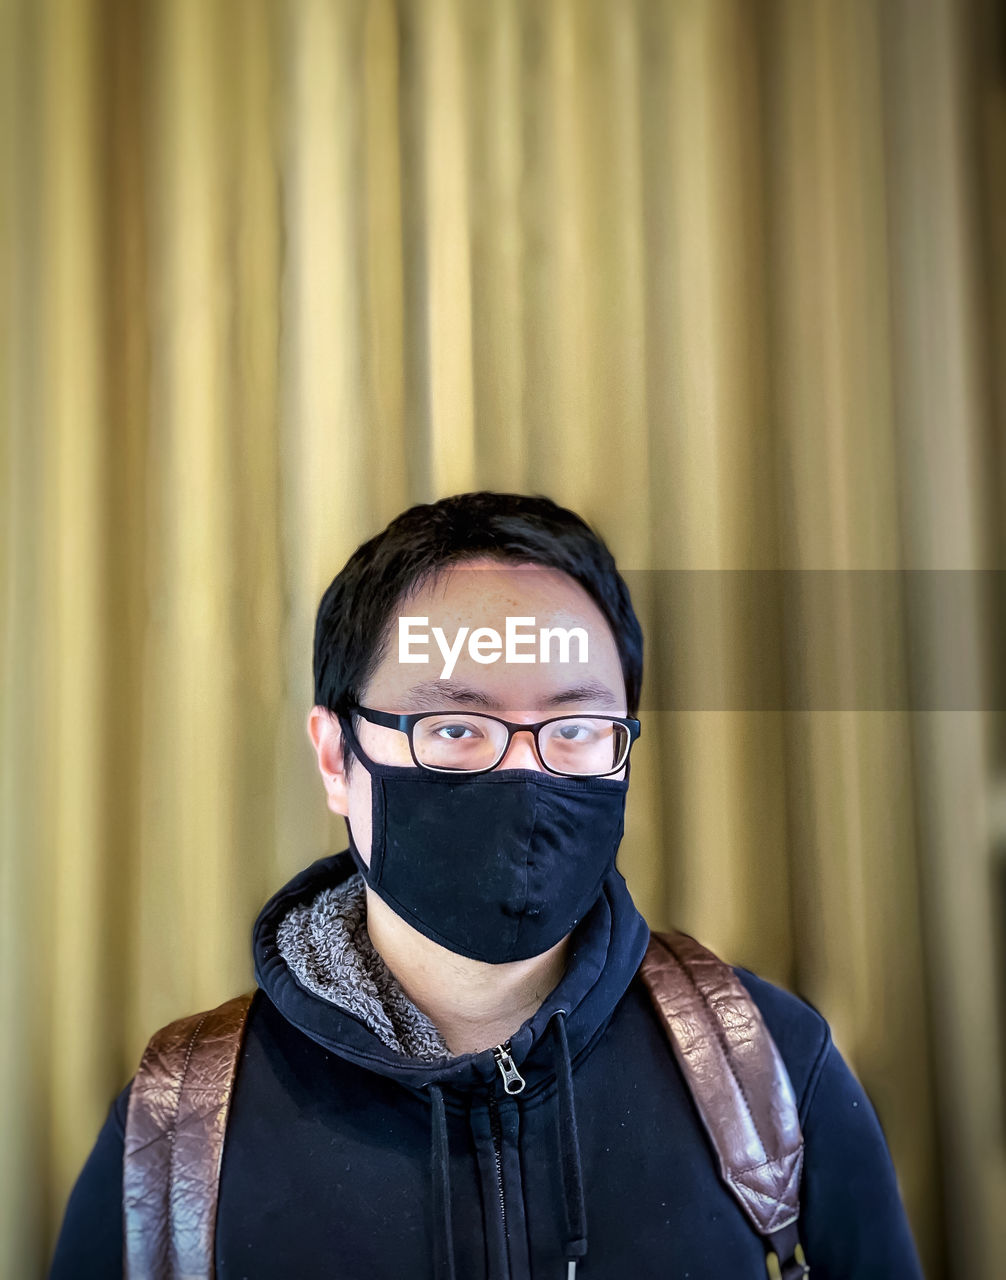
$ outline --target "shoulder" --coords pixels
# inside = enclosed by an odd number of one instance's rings
[[[122,1243],[123,1150],[126,1116],[132,1080],[122,1088],[110,1105],[93,1146],[74,1184],[66,1205],[46,1280],[79,1280],[83,1277],[118,1276],[123,1274]]]
[[[711,993],[721,986],[715,967],[720,965],[724,980],[728,972],[756,1009],[783,1062],[792,1085],[801,1122],[814,1096],[820,1075],[832,1047],[830,1027],[820,1012],[802,995],[765,978],[744,966],[731,964],[691,934],[675,932],[655,935],[677,953],[682,973],[693,969],[697,963],[701,967],[712,959],[714,968],[702,985],[712,982]],[[733,1017],[729,1005],[737,1001],[736,987],[731,995],[729,982],[715,1002],[720,1006],[720,1017]],[[746,1021],[744,1011],[738,1008],[735,1015]],[[664,967],[659,961],[654,972],[659,974]]]
[[[127,1114],[134,1076],[125,1085],[111,1104],[105,1125],[110,1125],[120,1141],[124,1139]]]
[[[149,1043],[180,1039],[192,1042],[205,1040],[215,1035],[226,1034],[227,1029],[238,1029],[243,1025],[251,1005],[259,989],[256,988],[234,996],[209,1009],[181,1016],[163,1025],[152,1034]]]
[[[159,1066],[164,1067],[163,1055],[170,1054],[173,1062],[177,1057],[177,1067],[183,1068],[195,1050],[210,1051],[216,1054],[225,1051],[230,1044],[239,1042],[247,1022],[249,1013],[259,989],[255,988],[228,999],[212,1008],[181,1016],[156,1029],[149,1037],[140,1065],[154,1058]]]
[[[832,1048],[830,1027],[825,1018],[806,998],[741,966],[733,965],[732,970],[752,999],[777,1047],[789,1074],[797,1100],[800,1119],[804,1119],[815,1092],[822,1068]]]
[[[136,1105],[159,1116],[163,1110],[163,1090],[169,1085],[176,1090],[190,1088],[206,1092],[211,1088],[224,1095],[228,1093],[257,989],[231,998],[212,1008],[176,1018],[155,1030],[149,1037],[134,1075],[112,1104],[111,1115],[120,1134],[124,1134],[132,1096]]]
[[[803,1209],[801,1234],[813,1269],[870,1280],[922,1280],[922,1272],[884,1130],[871,1098],[834,1043],[828,1023],[807,1000],[737,965],[731,967],[755,1001],[788,1069],[798,1101],[799,1121],[806,1149],[800,1196]]]

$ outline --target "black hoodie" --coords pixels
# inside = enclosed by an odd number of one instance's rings
[[[573,932],[565,975],[539,1008],[501,1047],[455,1057],[410,1057],[389,1046],[363,1018],[306,987],[284,959],[276,936],[287,914],[357,873],[346,852],[314,862],[269,900],[253,928],[256,990],[239,1063],[223,1156],[216,1240],[217,1280],[569,1280],[736,1280],[766,1276],[764,1245],[720,1177],[712,1149],[638,970],[650,933],[617,869],[608,874],[602,896]],[[762,1012],[792,1079],[805,1145],[799,1229],[814,1280],[922,1280],[886,1141],[871,1103],[833,1044],[826,1021],[806,1002],[742,968],[734,969]],[[121,1275],[121,1164],[128,1084],[116,1100],[71,1196],[49,1280]]]

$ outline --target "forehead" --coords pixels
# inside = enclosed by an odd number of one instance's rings
[[[406,710],[473,700],[456,696],[461,689],[484,693],[487,706],[538,709],[555,704],[556,694],[578,690],[583,696],[567,701],[605,703],[612,714],[624,713],[624,683],[615,638],[602,612],[579,582],[559,570],[537,565],[501,564],[497,561],[480,560],[449,567],[398,604],[390,620],[386,650],[366,692],[373,706],[381,697],[389,707]],[[508,617],[523,619],[522,633],[537,637],[541,628],[581,628],[587,636],[587,661],[580,663],[578,642],[570,643],[570,662],[558,662],[558,645],[553,643],[549,662],[539,661],[537,644],[526,645],[521,652],[537,654],[534,663],[508,663],[504,652],[492,664],[480,663],[469,653],[468,638],[477,628],[489,628],[505,638]],[[428,619],[419,629],[429,634],[429,644],[414,651],[429,654],[428,664],[400,662],[398,631],[400,616]],[[433,628],[439,628],[447,645],[454,646],[463,627],[468,629],[449,680],[440,679],[444,662]]]
[[[550,619],[558,625],[562,619],[574,620],[581,625],[608,627],[604,616],[584,588],[570,576],[558,570],[535,564],[502,565],[497,562],[480,560],[449,567],[408,597],[406,602],[410,610],[425,613],[446,620],[471,621],[476,613],[484,619],[533,614],[544,620]],[[479,625],[492,625],[490,620]]]

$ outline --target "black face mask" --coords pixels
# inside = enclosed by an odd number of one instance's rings
[[[569,778],[529,769],[504,770],[469,776],[375,763],[365,755],[348,721],[338,718],[351,748],[371,776],[372,802],[371,862],[368,869],[349,831],[349,848],[359,870],[372,890],[415,929],[453,952],[492,964],[541,955],[568,934],[598,899],[622,838],[629,766],[624,779]]]

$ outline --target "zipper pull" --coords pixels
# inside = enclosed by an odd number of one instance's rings
[[[517,1094],[523,1091],[526,1083],[514,1065],[510,1052],[510,1041],[508,1040],[494,1047],[493,1052],[504,1082],[504,1089],[507,1094]]]

